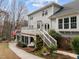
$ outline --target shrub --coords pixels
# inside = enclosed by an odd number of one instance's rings
[[[75,53],[78,54],[79,54],[79,37],[74,37],[71,43],[71,46]]]
[[[70,43],[71,45],[71,38],[64,38],[60,40],[60,48],[61,48],[65,50],[72,50]]]
[[[42,49],[43,45],[43,42],[41,38],[37,35],[36,40],[36,44],[37,50],[38,50]]]
[[[56,55],[57,47],[57,46],[52,44],[50,47],[49,46],[51,56],[54,57]]]
[[[44,56],[48,55],[49,53],[48,49],[45,47],[43,47],[41,51]]]
[[[53,37],[58,40],[59,39],[61,39],[63,37],[55,31],[53,30],[49,30],[49,32],[48,33]]]
[[[34,51],[33,53],[34,55],[42,57],[43,56],[41,52],[41,50],[37,50],[39,51]]]
[[[49,35],[50,35],[57,40],[58,47],[60,47],[61,43],[62,36],[55,31],[54,30],[50,30],[48,31]]]

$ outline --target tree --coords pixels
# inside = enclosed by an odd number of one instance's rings
[[[14,29],[18,29],[16,30],[21,29],[21,27],[27,27],[28,25],[28,21],[26,20],[17,20],[16,23],[16,28]]]
[[[17,0],[11,0],[12,2],[11,3],[10,9],[9,12],[6,11],[4,12],[5,15],[4,15],[4,25],[3,25],[2,36],[3,36],[3,38],[8,39],[11,38],[11,31],[14,31],[15,30],[16,21],[20,22],[20,21],[22,21],[25,17],[26,16],[26,11],[27,11],[25,4],[21,2],[19,3],[19,2],[17,2]],[[6,1],[6,0],[0,0],[0,7],[4,1]],[[21,25],[21,23],[19,23]],[[20,27],[21,28],[21,26]],[[19,1],[19,0],[18,1]],[[20,3],[21,3],[21,4]],[[8,10],[8,9],[7,10]]]
[[[3,39],[10,39],[11,37],[11,24],[9,18],[9,14],[7,13],[5,13],[5,18],[3,27],[3,31],[2,35]]]
[[[0,37],[1,35],[3,39],[4,36],[6,38],[10,36],[9,28],[10,30],[9,26],[10,28],[9,16],[8,12],[7,12],[2,9],[6,9],[7,6],[4,5],[4,2],[7,0],[0,0],[0,21],[1,19],[0,23],[1,22],[0,26],[2,27],[0,27],[1,33]]]
[[[15,30],[15,26],[16,24],[17,26],[16,21],[20,22],[20,21],[25,19],[23,18],[25,18],[27,13],[27,9],[25,5],[25,3],[21,2],[23,1],[18,0],[18,3],[16,0],[12,0],[11,9],[11,14],[10,12],[12,19],[12,26],[13,24],[12,28],[13,26],[12,30],[14,31]],[[21,25],[21,24],[20,23],[20,25]]]
[[[18,6],[17,19],[16,20],[17,22],[16,25],[18,25],[17,23],[20,23],[19,24],[19,28],[21,29],[21,27],[27,25],[27,21],[25,19],[26,16],[28,11],[25,5],[23,5],[25,4],[20,2],[19,1]],[[26,21],[26,25],[25,23]],[[27,19],[27,18],[26,17],[26,19]]]
[[[0,25],[2,26],[0,29],[2,29],[1,35],[3,39],[4,38],[7,39],[8,38],[9,40],[10,36],[10,26],[11,28],[9,20],[9,14],[5,11],[1,11],[0,14],[1,20],[2,20]]]

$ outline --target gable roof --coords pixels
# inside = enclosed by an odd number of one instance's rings
[[[53,5],[61,7],[60,5],[54,2],[52,2],[42,7],[37,10],[30,13],[27,15],[29,16],[36,13],[40,11]]]
[[[62,9],[56,13],[50,16],[49,18],[55,18],[63,16],[68,14],[79,13],[79,1],[75,1],[71,2],[67,4],[63,5],[63,9]]]

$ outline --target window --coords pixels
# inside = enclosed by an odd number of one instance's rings
[[[45,30],[46,28],[46,23],[45,25]]]
[[[62,29],[63,27],[63,19],[59,19],[58,21],[58,25],[59,29]]]
[[[22,42],[24,42],[24,36],[22,36]]]
[[[42,27],[42,21],[40,20],[41,21],[37,21],[37,29],[41,29]]]
[[[28,37],[25,37],[25,43],[28,44]]]
[[[20,36],[18,34],[17,36],[17,40],[19,41],[20,40]]]
[[[33,30],[33,25],[31,27]]]
[[[77,28],[77,23],[76,16],[72,17],[71,18],[71,29],[76,28]]]
[[[30,17],[30,20],[33,20],[33,17]]]
[[[47,30],[51,27],[50,26],[47,22],[45,25],[45,30]]]
[[[30,42],[34,42],[34,41],[33,37],[29,37],[31,38],[30,41]]]
[[[47,9],[45,12],[45,15],[49,14],[48,13]]]
[[[42,12],[42,16],[44,16],[48,14],[48,11],[46,10]]]
[[[44,16],[44,10],[42,13],[42,16]]]
[[[50,27],[48,23],[48,25],[48,30]]]
[[[69,29],[69,18],[64,18],[64,29]]]
[[[40,24],[37,24],[37,29],[41,28],[40,27]]]
[[[64,29],[69,29],[69,25],[71,29],[74,29],[77,28],[77,17],[75,16],[74,17],[71,17],[71,18],[69,17],[68,18],[60,19],[58,20],[58,27],[59,29],[63,29],[64,26]],[[71,21],[69,22],[69,20]],[[70,19],[69,18],[70,18]]]

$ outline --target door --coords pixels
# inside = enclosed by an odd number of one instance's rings
[[[51,19],[51,29],[55,30],[57,26],[55,25],[57,25],[56,20],[57,19],[53,19],[52,21]]]
[[[37,29],[42,29],[43,25],[41,20],[39,21],[37,21]]]
[[[27,46],[28,44],[28,38],[29,37],[25,36],[25,42]]]
[[[49,30],[50,27],[48,23],[46,23],[45,26],[45,30]]]

